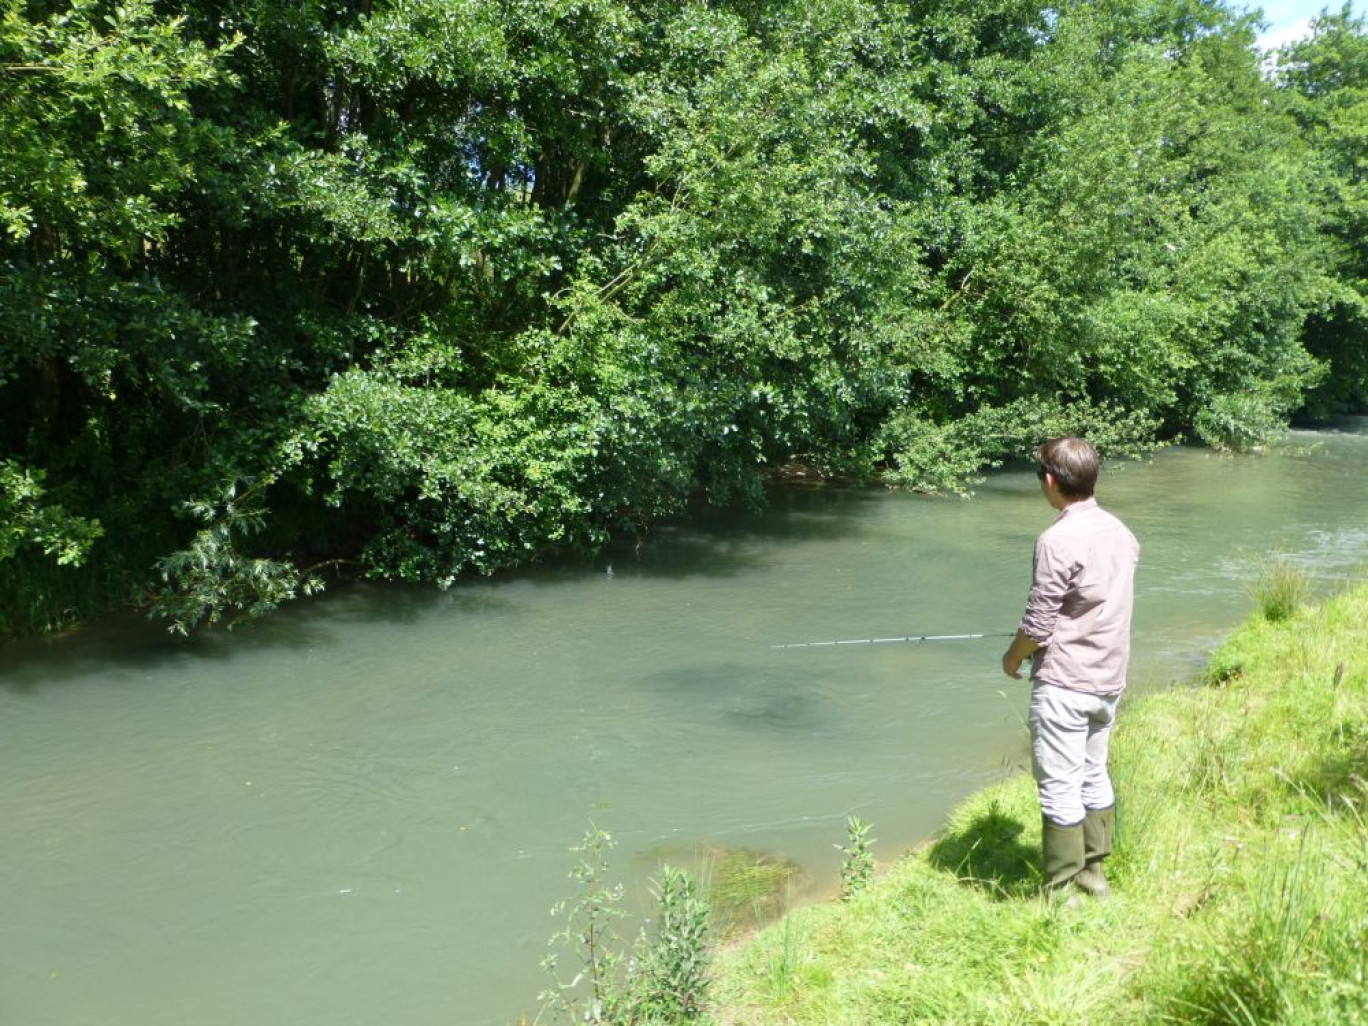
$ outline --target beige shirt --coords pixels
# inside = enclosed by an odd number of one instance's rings
[[[1125,688],[1133,601],[1133,580],[1139,552],[1138,542],[1122,522],[1090,498],[1067,505],[1036,541],[1032,585],[1020,630],[1042,647],[1033,655],[1032,680],[1094,694],[1116,694]]]

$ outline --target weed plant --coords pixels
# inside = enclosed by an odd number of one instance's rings
[[[642,925],[632,946],[624,944],[615,925],[625,918],[622,884],[609,882],[608,855],[616,846],[610,834],[591,824],[581,844],[571,850],[580,858],[569,874],[577,893],[553,906],[552,915],[563,917],[564,925],[551,939],[553,950],[541,964],[552,984],[541,994],[542,1012],[537,1021],[585,1023],[595,1026],[678,1026],[708,1023],[710,956],[708,907],[689,874],[666,865],[652,884],[657,907],[657,923]],[[567,954],[568,969],[561,964]]]
[[[709,907],[699,895],[696,884],[686,872],[665,865],[653,888],[658,912],[655,933],[641,932],[623,1010],[621,1022],[692,1023],[705,1021],[710,967],[708,940]]]
[[[939,839],[906,856],[850,900],[796,910],[721,960],[717,990],[723,1020],[755,1026],[874,1026],[904,1024],[1256,1026],[1368,1025],[1368,587],[1271,619],[1262,610],[1215,652],[1206,680],[1126,702],[1113,743],[1113,774],[1119,795],[1116,847],[1108,868],[1113,900],[1069,906],[1040,899],[1039,812],[1031,779],[1017,776],[973,796],[953,813]]]
[[[876,867],[871,848],[872,841],[869,837],[870,825],[865,823],[857,816],[851,815],[847,821],[847,842],[845,846],[836,845],[844,855],[841,869],[842,899],[848,900],[866,889],[873,880]]]
[[[576,886],[576,894],[553,905],[552,916],[564,917],[564,927],[551,938],[555,949],[541,964],[551,981],[551,987],[542,994],[543,1010],[553,1017],[595,1024],[612,1024],[622,951],[612,924],[626,915],[622,907],[623,891],[621,883],[609,883],[607,854],[616,846],[610,834],[591,824],[581,844],[571,850],[579,859],[568,875]],[[561,954],[568,953],[574,965],[574,973],[568,981],[561,976]]]

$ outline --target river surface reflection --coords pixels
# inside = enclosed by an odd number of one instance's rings
[[[0,1023],[123,1026],[262,1024],[507,1024],[535,1013],[554,900],[569,893],[570,849],[593,820],[618,840],[613,866],[637,896],[661,854],[715,847],[777,851],[801,864],[813,895],[833,887],[848,814],[873,822],[881,861],[935,830],[955,800],[1025,763],[1025,686],[1000,676],[1001,639],[780,650],[778,643],[929,633],[1011,632],[1029,581],[1032,539],[1052,518],[1029,471],[996,473],[970,502],[847,488],[783,488],[763,516],[712,517],[672,527],[588,563],[464,584],[446,593],[376,585],[345,588],[240,631],[179,640],[139,621],[110,619],[67,639],[0,648],[0,818],[7,832],[0,867]],[[1184,448],[1108,467],[1099,495],[1141,538],[1133,681],[1148,689],[1190,676],[1214,643],[1252,608],[1247,586],[1268,551],[1284,552],[1326,588],[1362,576],[1368,550],[1368,427],[1353,421],[1340,431],[1297,432],[1271,454],[1233,458]]]

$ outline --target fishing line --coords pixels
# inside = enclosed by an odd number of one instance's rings
[[[813,641],[797,643],[770,645],[773,650],[798,649],[852,645],[871,645],[912,642],[916,643],[923,642],[1015,637],[1014,633],[987,633],[926,635],[823,641]]]

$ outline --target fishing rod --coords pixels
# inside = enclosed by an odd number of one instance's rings
[[[1015,633],[972,633],[966,634],[923,635],[860,639],[855,639],[824,641],[814,641],[786,644],[770,645],[773,650],[798,649],[852,645],[873,645],[911,642],[916,643],[923,642],[1015,637]]]

